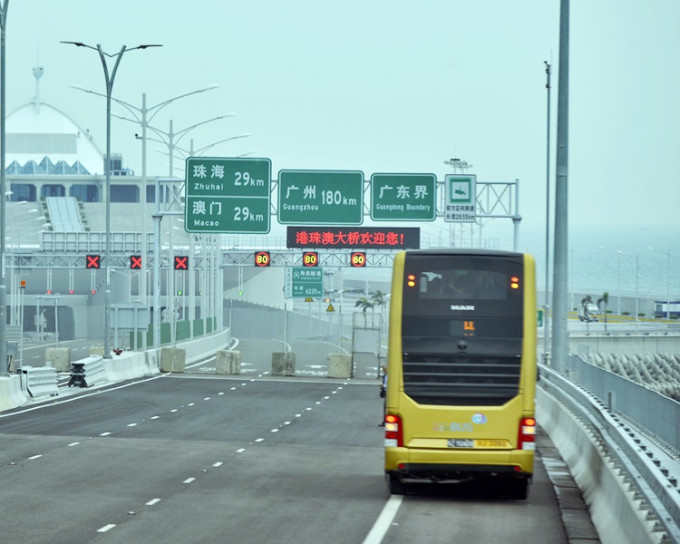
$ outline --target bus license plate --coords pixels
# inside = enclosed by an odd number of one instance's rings
[[[468,439],[448,439],[447,444],[449,448],[474,448],[474,440]]]

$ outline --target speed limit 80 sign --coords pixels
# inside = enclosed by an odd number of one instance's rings
[[[357,251],[358,252],[352,252],[350,258],[350,265],[353,267],[366,267],[366,256],[365,252],[361,252]]]

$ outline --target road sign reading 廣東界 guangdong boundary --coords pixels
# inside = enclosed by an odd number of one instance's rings
[[[364,174],[360,171],[302,170],[280,170],[278,182],[278,221],[283,224],[314,225],[360,225],[363,220],[363,200]]]
[[[185,231],[190,232],[267,234],[270,230],[271,176],[271,161],[267,158],[221,158],[191,157],[186,160],[185,221]]]
[[[436,194],[437,180],[435,174],[396,174],[376,173],[371,176],[371,219],[377,221],[433,221],[436,217]]]

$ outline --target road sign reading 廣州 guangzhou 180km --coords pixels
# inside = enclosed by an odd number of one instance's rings
[[[435,174],[400,174],[376,173],[371,176],[371,219],[378,221],[433,221],[436,217],[436,196],[437,180]]]
[[[283,224],[308,225],[360,225],[363,220],[363,197],[364,173],[359,171],[280,170],[278,178],[278,221]]]
[[[270,232],[271,180],[271,161],[267,158],[222,158],[190,157],[186,161],[185,231],[190,232],[264,234]]]

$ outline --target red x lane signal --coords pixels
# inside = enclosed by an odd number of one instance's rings
[[[174,269],[177,270],[188,270],[188,256],[174,256]]]
[[[142,257],[139,255],[131,255],[130,258],[130,269],[141,269],[142,267]]]
[[[89,269],[99,269],[101,264],[100,255],[86,255],[86,268]]]

